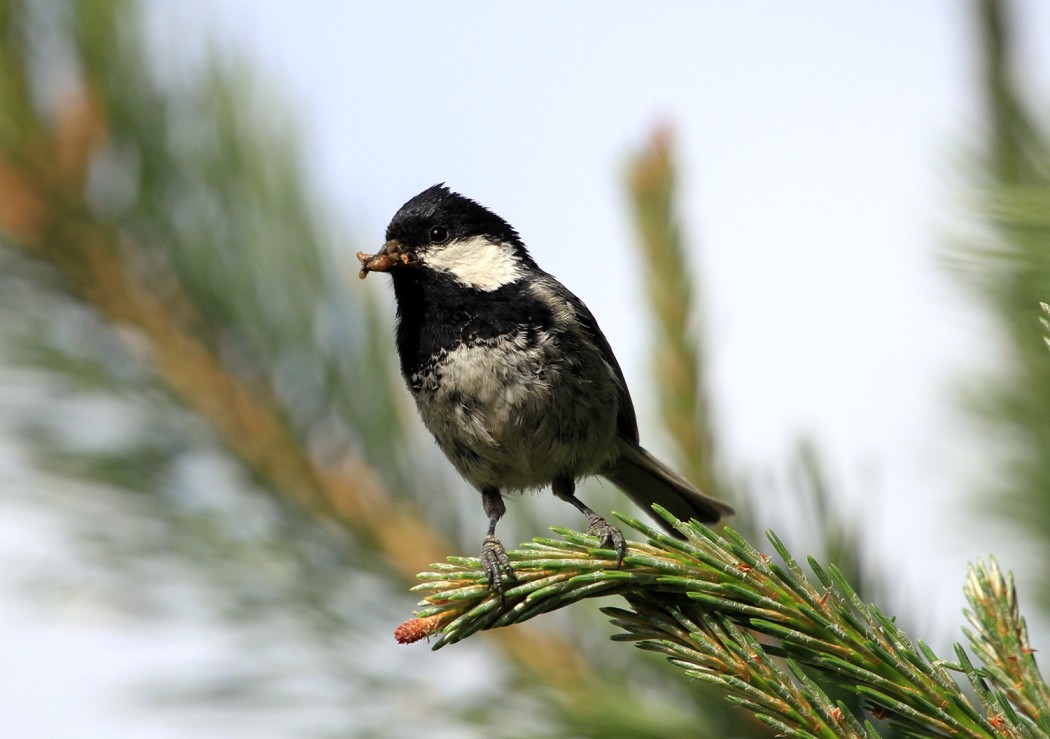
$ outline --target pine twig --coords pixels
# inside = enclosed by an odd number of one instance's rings
[[[517,585],[505,592],[505,606],[489,590],[477,558],[452,558],[419,575],[423,583],[413,590],[428,593],[417,616],[401,625],[395,635],[403,643],[434,636],[436,649],[459,641],[477,632],[519,623],[586,598],[616,594],[625,595],[630,609],[606,608],[602,611],[626,632],[613,637],[665,655],[691,676],[722,686],[735,701],[778,730],[790,736],[877,736],[871,724],[862,726],[842,705],[832,702],[810,674],[854,692],[866,700],[875,718],[888,717],[910,736],[1038,736],[1044,714],[1038,707],[1046,689],[1031,664],[1024,677],[1043,686],[1020,695],[1005,689],[985,690],[978,706],[967,697],[950,673],[961,672],[976,686],[995,671],[974,668],[960,647],[958,664],[939,659],[925,643],[913,644],[894,622],[875,607],[863,603],[836,567],[808,561],[819,583],[814,585],[772,531],[767,536],[784,565],[775,563],[729,528],[721,536],[701,524],[678,522],[659,506],[655,509],[687,538],[681,542],[621,513],[616,517],[648,538],[644,543],[631,543],[619,570],[614,551],[595,548],[595,538],[565,529],[554,529],[564,540],[536,539],[509,553],[518,575]],[[1011,589],[982,590],[997,618],[1017,613]],[[995,630],[984,630],[979,639],[991,649],[978,652],[987,659],[1004,654]],[[773,658],[785,658],[786,671]]]
[[[965,592],[971,607],[965,613],[974,630],[964,629],[971,648],[984,662],[988,678],[1007,699],[1009,703],[1050,735],[1050,689],[1040,676],[1035,658],[1035,651],[1029,643],[1026,621],[1020,616],[1015,586],[1012,574],[1004,576],[993,557],[987,565],[980,561],[970,567]],[[978,689],[978,696],[985,697],[988,691]]]

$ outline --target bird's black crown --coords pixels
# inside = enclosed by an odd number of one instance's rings
[[[385,236],[387,241],[397,240],[409,248],[422,248],[434,242],[433,229],[444,228],[448,235],[442,241],[482,237],[512,245],[520,257],[528,262],[532,262],[517,231],[502,218],[475,201],[452,191],[442,183],[428,188],[405,203],[394,216],[387,228]]]

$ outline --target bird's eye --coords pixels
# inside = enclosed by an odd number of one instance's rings
[[[447,227],[442,226],[433,226],[429,232],[429,239],[432,244],[440,244],[446,241],[449,236]]]

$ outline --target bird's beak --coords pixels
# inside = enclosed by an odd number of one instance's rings
[[[390,240],[384,244],[377,254],[371,255],[359,251],[356,255],[362,265],[359,275],[361,279],[365,278],[369,272],[388,272],[412,263],[413,259],[398,240]]]

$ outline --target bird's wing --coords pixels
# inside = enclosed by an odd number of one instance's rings
[[[602,357],[615,373],[619,387],[619,409],[617,419],[617,430],[620,437],[638,444],[639,434],[635,410],[624,376],[610,345],[587,306],[575,295],[553,277],[545,274],[542,286],[550,291],[552,297],[565,301],[575,314],[576,318],[599,350]]]

